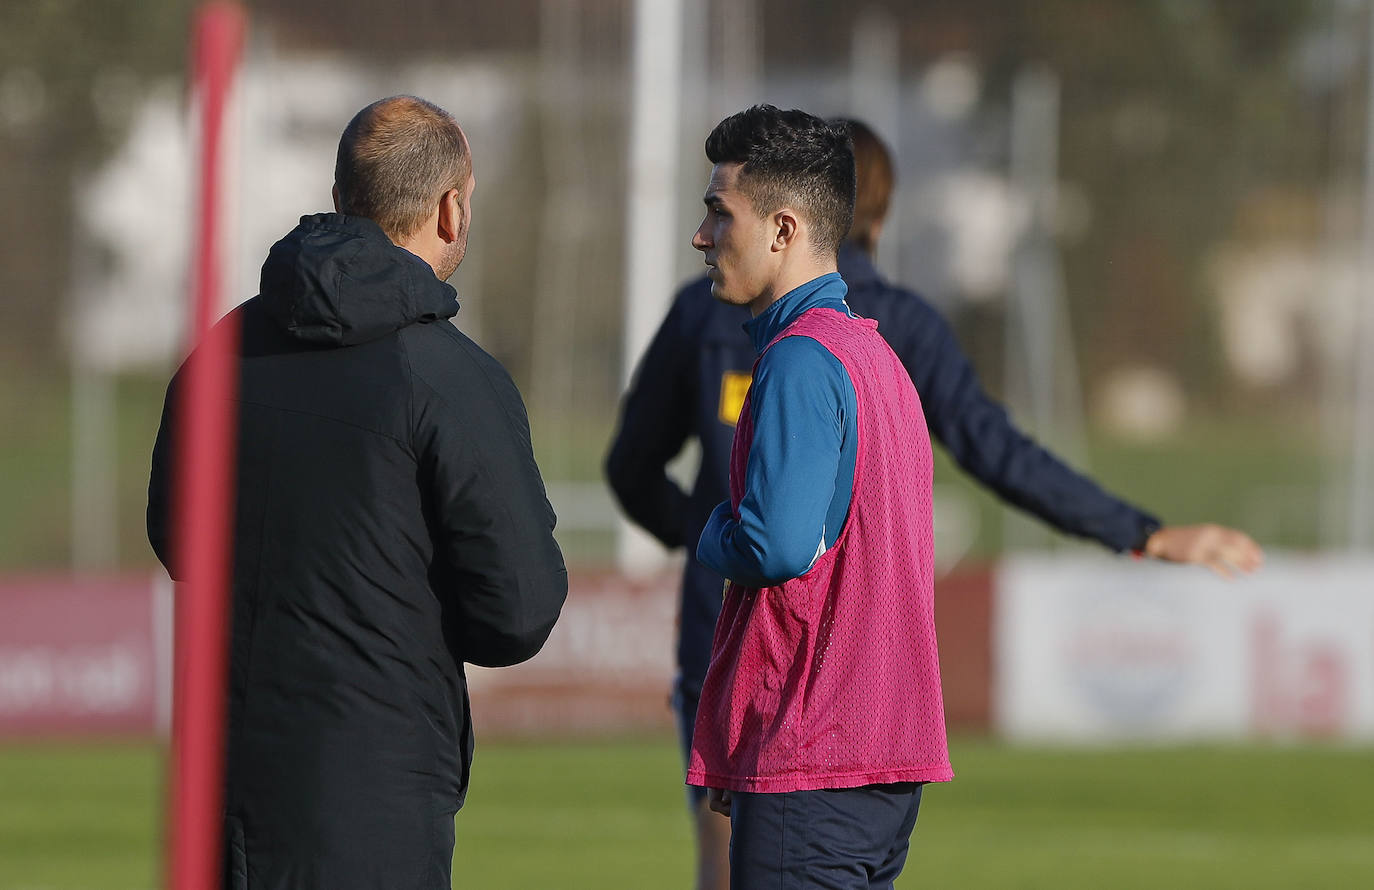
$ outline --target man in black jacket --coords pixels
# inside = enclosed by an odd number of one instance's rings
[[[363,109],[342,133],[335,174],[335,213],[310,216],[272,248],[262,270],[261,292],[230,315],[242,330],[227,759],[226,886],[256,890],[449,889],[456,813],[463,802],[474,745],[462,662],[501,667],[529,659],[542,647],[558,616],[567,591],[566,569],[552,534],[555,520],[533,457],[525,409],[516,387],[501,365],[447,322],[459,309],[449,278],[465,254],[474,182],[467,140],[452,115],[421,99],[394,96]],[[176,379],[172,380],[154,452],[148,514],[149,541],[173,575],[168,491],[177,428]]]
[[[854,223],[838,257],[838,269],[849,289],[846,301],[856,314],[879,321],[879,331],[902,361],[919,392],[929,431],[967,472],[1003,499],[1065,532],[1098,541],[1116,551],[1132,550],[1163,560],[1205,565],[1223,574],[1254,569],[1262,559],[1259,547],[1244,533],[1214,525],[1164,526],[1152,515],[1117,498],[1067,466],[1015,427],[1004,408],[986,394],[945,319],[920,296],[882,280],[872,261],[895,181],[890,153],[867,126],[851,121],[857,177]],[[644,355],[622,405],[620,424],[606,461],[606,474],[618,501],[629,517],[669,548],[687,546],[678,634],[678,679],[673,695],[686,756],[719,610],[723,579],[694,559],[697,541],[713,507],[727,498],[730,445],[757,351],[742,328],[749,311],[713,299],[710,281],[704,277],[684,285]],[[708,810],[703,790],[692,788],[698,859],[697,887],[702,890],[728,887],[729,824]],[[684,492],[664,471],[690,437],[697,437],[702,450],[700,467],[691,493]]]

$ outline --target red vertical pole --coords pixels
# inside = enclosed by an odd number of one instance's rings
[[[214,326],[221,303],[221,171],[224,116],[243,40],[244,16],[237,4],[211,1],[200,8],[195,19],[192,51],[194,124],[199,142],[198,197],[192,264],[192,302],[190,341],[195,350],[178,391],[174,495],[175,565],[184,582],[178,591],[175,614],[175,646],[168,844],[168,879],[171,890],[209,890],[220,887],[222,877],[223,803],[229,580],[233,487],[237,330],[231,323]]]

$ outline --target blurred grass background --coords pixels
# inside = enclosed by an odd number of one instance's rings
[[[979,738],[957,737],[950,742],[958,778],[927,791],[901,888],[978,888],[982,890],[1108,888],[1283,888],[1353,888],[1374,886],[1374,753],[1342,746],[1261,744],[1239,746],[1099,749],[1011,748]],[[668,737],[547,743],[480,741],[467,806],[458,814],[454,887],[498,890],[689,887],[691,882],[688,824],[683,797],[672,780],[681,771],[675,745]],[[48,745],[10,743],[0,749],[0,890],[148,890],[157,885],[161,860],[159,822],[162,750],[152,744]]]
[[[1086,454],[1077,466],[1087,469],[1107,489],[1120,492],[1173,523],[1211,521],[1245,528],[1272,549],[1312,549],[1321,542],[1323,515],[1318,499],[1332,469],[1331,457],[1304,423],[1277,425],[1267,418],[1199,420],[1172,437],[1144,443],[1089,429]],[[0,570],[61,567],[69,562],[71,541],[70,389],[62,378],[28,378],[16,373],[0,381],[0,430],[5,430],[4,472],[0,472]],[[125,373],[115,378],[116,420],[114,467],[117,495],[118,561],[121,566],[147,566],[152,559],[143,528],[148,468],[167,378]],[[544,464],[556,462],[548,452],[557,448],[561,479],[598,484],[612,426],[608,419],[585,417],[568,438],[552,444],[532,419],[536,447]],[[976,511],[977,533],[965,558],[991,560],[1002,550],[1006,508],[988,492],[974,484],[937,448],[936,480],[957,490]],[[560,536],[572,563],[590,566],[604,565],[613,553],[612,528],[597,530],[564,529]]]

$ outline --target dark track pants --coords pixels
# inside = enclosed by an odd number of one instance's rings
[[[905,783],[848,789],[770,793],[733,793],[730,888],[739,890],[889,890],[904,866],[921,799],[921,783]]]

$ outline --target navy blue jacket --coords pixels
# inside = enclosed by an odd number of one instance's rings
[[[607,478],[626,514],[669,548],[687,545],[688,555],[683,578],[678,663],[684,685],[698,690],[709,661],[712,636],[721,605],[722,578],[697,562],[693,555],[704,524],[715,505],[728,497],[728,469],[734,426],[756,352],[742,325],[750,318],[746,308],[722,304],[710,295],[710,280],[702,278],[683,286],[644,356],[622,404],[620,424],[606,461]],[[908,370],[920,396],[929,430],[963,469],[1003,499],[1067,533],[1099,541],[1116,552],[1140,547],[1159,523],[1156,518],[1116,498],[1071,469],[1015,427],[1002,406],[986,394],[947,322],[919,295],[884,282],[865,253],[847,244],[839,256],[839,270],[849,289],[846,301],[855,314],[877,320],[882,334]],[[684,492],[664,471],[691,436],[701,441],[702,461],[691,493]]]

